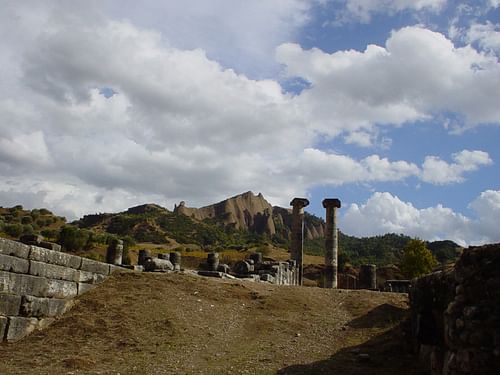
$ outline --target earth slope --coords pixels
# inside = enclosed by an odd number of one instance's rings
[[[407,314],[407,299],[405,295],[359,291],[331,290],[314,288],[275,286],[268,284],[208,279],[190,275],[121,273],[113,276],[99,287],[80,297],[76,306],[46,330],[34,334],[19,343],[0,345],[0,374],[198,374],[406,374],[419,374],[414,358],[406,354],[401,338],[399,323]],[[357,360],[357,352],[370,354],[370,360],[366,362]]]

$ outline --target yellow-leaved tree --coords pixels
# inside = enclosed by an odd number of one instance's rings
[[[406,277],[411,278],[417,277],[430,272],[438,263],[431,251],[426,247],[425,242],[419,239],[411,239],[403,249],[403,258],[401,264],[401,270]]]

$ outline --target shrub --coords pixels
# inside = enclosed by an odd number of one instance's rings
[[[90,236],[88,231],[79,229],[73,226],[65,226],[60,230],[58,242],[66,251],[77,251],[82,250],[86,246]]]
[[[13,237],[18,238],[23,232],[23,227],[22,225],[18,223],[13,223],[15,224],[6,224],[4,227],[4,232],[10,236]]]

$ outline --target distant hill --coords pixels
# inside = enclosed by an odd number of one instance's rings
[[[190,208],[183,201],[171,211],[156,204],[143,204],[118,213],[104,213],[87,215],[67,225],[65,219],[54,215],[46,209],[24,210],[21,205],[10,208],[0,208],[0,233],[12,238],[17,238],[23,234],[41,234],[53,241],[59,241],[64,227],[67,235],[83,238],[81,251],[87,251],[97,246],[105,247],[112,238],[120,237],[130,244],[134,242],[147,242],[182,247],[196,247],[208,251],[232,248],[238,250],[242,250],[271,244],[285,249],[289,248],[292,220],[291,209],[271,205],[262,195],[246,192],[214,204],[199,208]],[[339,264],[349,263],[355,265],[370,263],[381,265],[398,263],[404,246],[411,238],[400,234],[393,234],[364,238],[359,238],[340,233],[339,238]],[[306,212],[304,217],[305,240],[304,245],[306,254],[317,255],[324,255],[324,240],[325,224],[324,220]],[[441,263],[455,259],[460,250],[459,246],[451,241],[440,241],[427,244]],[[69,232],[67,226],[74,228]]]
[[[250,191],[211,205],[199,208],[191,208],[186,206],[184,201],[175,206],[174,211],[176,213],[184,215],[199,221],[209,220],[213,220],[217,223],[232,229],[250,231],[260,235],[274,236],[278,239],[289,239],[292,219],[291,210],[277,206],[273,206],[265,199],[261,193],[255,195]],[[307,213],[305,216],[305,236],[310,239],[318,238],[324,236],[324,221]]]

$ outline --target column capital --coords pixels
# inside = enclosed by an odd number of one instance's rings
[[[291,206],[297,206],[300,208],[301,208],[305,207],[309,205],[309,200],[305,198],[299,198],[295,197],[290,203]]]
[[[332,207],[339,208],[341,207],[341,202],[339,199],[335,198],[326,198],[328,199],[324,199],[322,202],[324,208]]]

